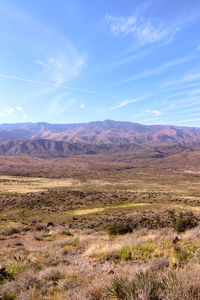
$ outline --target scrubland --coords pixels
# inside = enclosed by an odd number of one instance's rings
[[[200,299],[200,195],[199,174],[152,170],[129,169],[125,170],[74,172],[68,177],[60,179],[56,178],[51,179],[14,176],[1,176],[0,183],[0,299],[32,300],[37,299],[55,299],[96,300],[100,299],[139,300],[174,299],[179,300]]]

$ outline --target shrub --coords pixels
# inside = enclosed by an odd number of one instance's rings
[[[18,228],[14,227],[10,228],[9,228],[5,231],[5,235],[11,235],[19,233],[20,231]]]
[[[114,298],[122,300],[128,300],[130,297],[130,290],[129,283],[127,283],[127,280],[121,277],[119,278],[114,278],[112,282],[110,287],[108,287],[108,292],[111,297]]]
[[[46,225],[40,224],[36,226],[35,229],[35,230],[40,231],[44,230],[48,227],[44,226]]]
[[[7,270],[8,273],[11,279],[14,279],[15,277],[16,276],[21,272],[25,270],[27,267],[26,265],[18,264],[14,264],[10,266]]]
[[[173,226],[175,230],[179,233],[185,232],[188,228],[189,229],[196,227],[198,224],[198,222],[194,215],[190,215],[186,216],[182,216],[176,219],[175,223],[174,221],[174,226]]]
[[[75,239],[76,240],[69,241],[68,245],[74,247],[78,246],[79,242],[79,240]]]
[[[9,281],[6,282],[2,287],[0,294],[0,299],[10,300],[15,299],[28,299],[26,298],[19,298],[19,294],[22,293],[26,293],[29,289],[40,287],[40,282],[37,277],[32,270],[27,270],[18,276],[15,280]]]
[[[7,300],[12,300],[16,299],[16,298],[18,291],[18,287],[16,283],[14,282],[16,281],[10,281],[8,282],[4,285],[2,287],[0,293],[0,299]]]
[[[54,267],[49,267],[41,271],[39,276],[40,278],[41,279],[47,281],[54,281],[52,282],[56,283],[61,279],[65,278],[65,276],[58,268]]]
[[[178,260],[180,266],[181,265],[182,265],[188,261],[189,257],[189,253],[184,249],[176,245],[175,247],[174,245],[174,251]]]
[[[117,234],[121,235],[132,232],[132,229],[129,224],[125,224],[120,222],[118,222],[111,224],[108,228],[108,233],[111,235],[119,235]]]
[[[129,281],[125,278],[115,278],[112,282],[111,287],[108,287],[108,291],[110,296],[113,298],[120,300],[128,300],[133,299],[137,300],[142,299],[155,300],[159,300],[160,298],[160,293],[163,287],[162,283],[152,274],[148,272],[145,272],[141,271],[137,273],[136,273],[135,277],[133,280]]]
[[[1,269],[0,267],[0,284],[1,284],[7,280],[12,279],[11,275],[10,275],[6,269],[7,268],[2,267]]]
[[[7,268],[4,267],[0,268],[0,284],[6,282],[7,280],[11,280],[15,278],[15,276],[19,274],[22,271],[26,269],[26,266],[24,265],[18,264],[14,264],[12,265]]]
[[[71,232],[67,231],[65,231],[65,230],[60,233],[63,235],[70,236],[74,236],[73,235]]]
[[[79,240],[76,239],[68,241],[66,245],[64,245],[63,250],[63,254],[65,255],[69,253],[72,249],[77,247],[79,244]]]
[[[196,279],[197,279],[195,282],[194,278],[191,278],[191,274],[188,274],[188,277],[187,275],[182,273],[182,270],[180,273],[176,273],[171,271],[170,273],[162,277],[164,287],[162,297],[162,299],[171,300],[171,299],[176,300],[188,300],[190,299],[195,300],[199,300],[200,298],[200,287],[198,277],[198,275]]]

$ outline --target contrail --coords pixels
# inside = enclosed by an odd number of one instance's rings
[[[123,99],[119,97],[114,97],[114,96],[102,93],[92,90],[77,88],[72,87],[68,86],[59,85],[59,86],[55,84],[52,84],[48,82],[36,80],[31,79],[22,77],[13,76],[5,74],[1,74],[0,72],[0,77],[9,79],[13,79],[15,80],[27,82],[37,84],[44,85],[57,88],[73,90],[75,91],[82,92],[90,94],[100,95],[101,96],[113,98],[118,99]]]

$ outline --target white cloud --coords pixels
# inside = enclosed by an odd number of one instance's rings
[[[133,35],[135,39],[143,44],[149,44],[157,42],[163,42],[163,41],[168,43],[172,41],[175,35],[179,29],[177,25],[165,27],[156,20],[150,18],[146,18],[140,17],[133,15],[127,17],[119,16],[115,16],[108,14],[104,17],[104,21],[109,25],[111,33],[118,35],[118,34]]]
[[[42,67],[42,71],[46,79],[47,80],[52,83],[56,86],[60,86],[66,82],[75,78],[79,75],[85,62],[85,57],[81,56],[79,56],[74,53],[67,52],[67,55],[63,53],[60,53],[54,56],[48,57],[43,61],[39,60],[36,62]]]
[[[143,99],[143,97],[138,97],[140,98],[131,99],[127,99],[119,103],[115,106],[111,107],[110,110],[111,111],[121,108],[129,104],[137,102]]]
[[[176,107],[177,104],[175,103],[173,103],[168,106],[168,110],[169,110]]]
[[[14,110],[14,109],[10,107],[6,107],[4,110],[4,112],[9,114],[13,112]]]
[[[80,105],[81,109],[84,109],[85,108],[85,104],[84,103]]]
[[[1,110],[0,113],[0,117],[4,117],[4,114]]]
[[[146,110],[146,112],[154,115],[157,117],[163,114],[161,113],[163,112],[156,110]]]
[[[17,110],[20,111],[24,112],[24,111],[23,107],[19,106],[17,106]]]
[[[162,112],[161,111],[154,110],[150,112],[156,116],[158,116],[162,115]]]

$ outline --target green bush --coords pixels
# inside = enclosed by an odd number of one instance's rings
[[[23,272],[26,268],[26,266],[24,265],[14,264],[12,265],[7,268],[4,267],[0,268],[0,284],[1,284],[7,281],[8,280],[13,280],[17,274],[18,275],[22,270]]]
[[[179,265],[184,265],[188,260],[190,255],[185,249],[180,247],[181,246],[175,245],[174,247],[174,251],[178,260]]]
[[[112,224],[108,227],[108,233],[111,235],[119,235],[117,234],[121,235],[132,232],[132,229],[129,224],[125,224],[121,222],[117,222]]]
[[[149,272],[145,272],[141,271],[137,273],[136,273],[135,277],[133,280],[129,281],[125,278],[114,278],[112,282],[110,287],[108,287],[108,291],[110,296],[115,299],[122,300],[128,300],[132,299],[136,300],[143,299],[153,300],[157,300],[161,299],[160,294],[161,290],[162,292],[163,286],[162,282],[157,279],[154,275]]]
[[[187,215],[189,216],[184,216],[177,218],[175,222],[174,223],[174,229],[179,233],[185,232],[186,230],[196,227],[198,224],[198,222],[194,215]]]
[[[4,283],[7,279],[8,280],[12,279],[11,275],[9,273],[6,269],[7,268],[2,267],[1,269],[0,267],[0,284]]]

